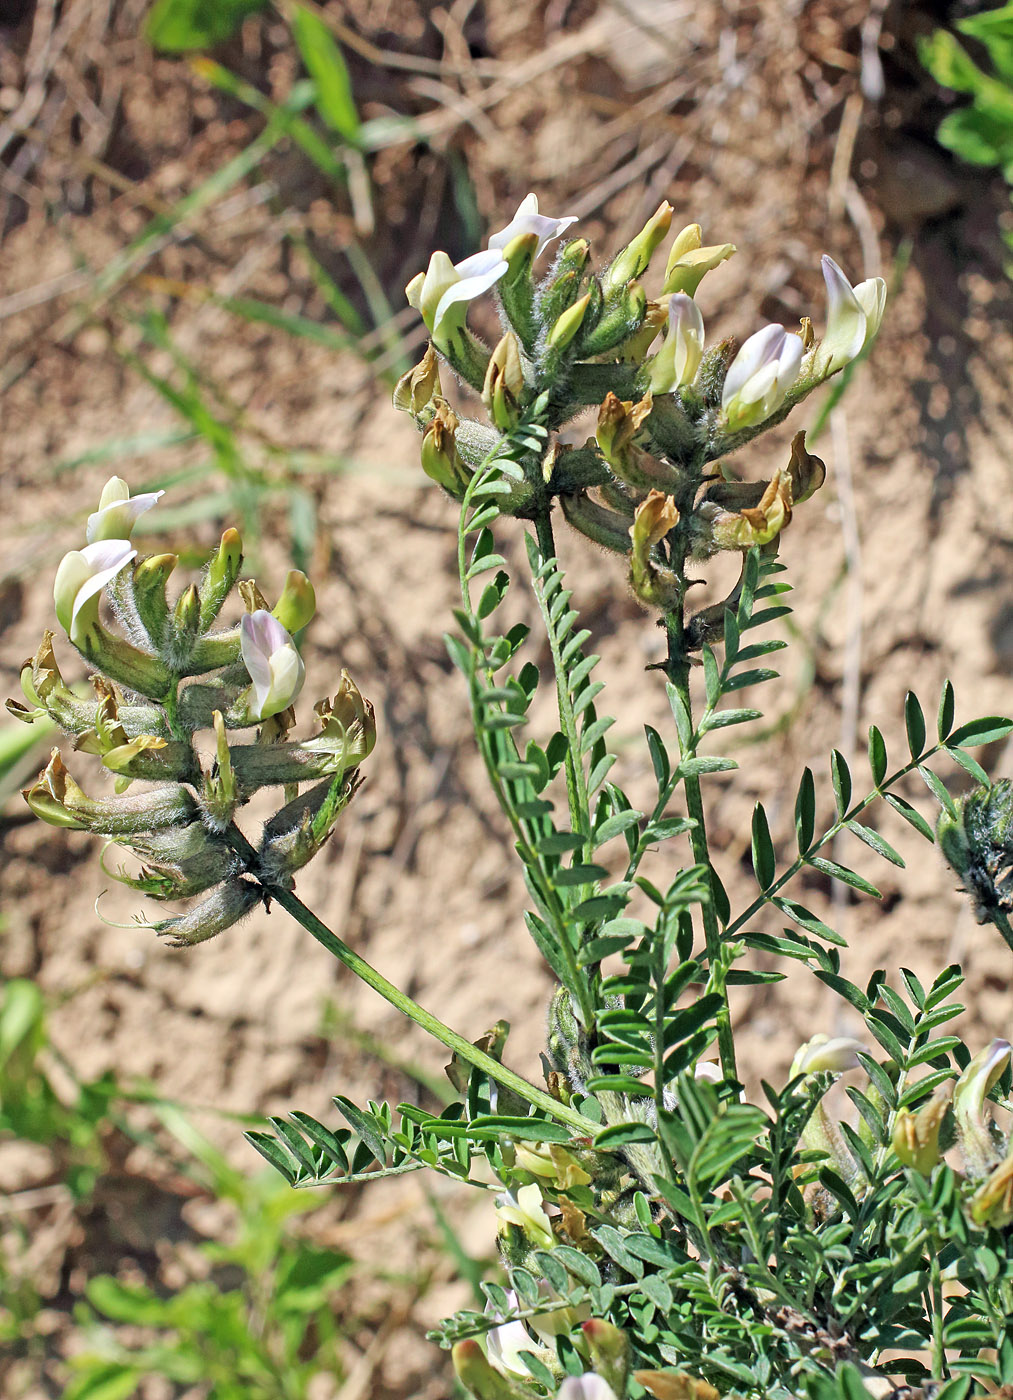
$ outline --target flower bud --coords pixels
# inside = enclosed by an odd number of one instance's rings
[[[212,717],[216,746],[216,761],[210,774],[205,777],[203,787],[203,800],[205,813],[210,825],[214,830],[223,831],[230,822],[240,799],[240,795],[232,760],[232,754],[228,741],[224,718],[220,710],[214,710]]]
[[[165,640],[169,609],[166,593],[168,579],[178,563],[178,555],[166,553],[148,557],[138,562],[133,572],[132,587],[135,608],[149,640],[154,647],[160,648]]]
[[[581,327],[591,299],[590,292],[575,302],[560,315],[550,330],[546,347],[558,351],[563,350],[573,339]]]
[[[576,1186],[591,1184],[592,1178],[560,1144],[532,1144],[518,1141],[515,1148],[516,1166],[545,1181],[557,1190],[565,1192]]]
[[[308,625],[316,611],[315,589],[303,571],[291,570],[288,574],[279,601],[272,611],[272,615],[288,633],[296,633]]]
[[[201,609],[199,593],[196,584],[190,584],[179,596],[174,610],[172,627],[173,637],[170,650],[177,665],[182,666],[189,658],[200,633],[200,619]]]
[[[394,407],[418,419],[432,403],[433,399],[442,397],[438,357],[431,344],[421,361],[399,379],[393,394]]]
[[[242,562],[242,541],[238,531],[230,527],[223,534],[217,551],[212,556],[200,585],[200,614],[199,629],[202,633],[212,626],[237,579]]]
[[[669,255],[662,294],[684,293],[690,297],[695,297],[698,286],[706,272],[711,270],[727,259],[736,251],[735,245],[728,243],[703,248],[700,224],[690,224],[677,235]]]
[[[525,386],[519,346],[515,335],[508,331],[495,347],[489,362],[482,393],[482,399],[494,425],[503,432],[509,432],[518,423]]]
[[[451,1354],[455,1372],[462,1385],[478,1400],[525,1400],[531,1394],[527,1387],[520,1388],[494,1368],[483,1352],[478,1342],[472,1338],[454,1344]]]
[[[151,926],[156,933],[168,938],[170,947],[179,948],[193,946],[208,940],[236,923],[252,911],[265,895],[263,887],[240,876],[234,876],[224,883],[195,908],[184,914],[170,917]]]
[[[971,1060],[956,1082],[953,1092],[953,1109],[961,1150],[968,1173],[971,1177],[981,1177],[1001,1159],[1002,1149],[990,1119],[985,1117],[985,1100],[1010,1064],[1012,1047],[1007,1040],[995,1039]]]
[[[940,1132],[949,1110],[954,1088],[952,1081],[947,1081],[936,1089],[929,1101],[915,1113],[906,1107],[900,1108],[895,1116],[891,1144],[894,1151],[903,1164],[928,1177],[942,1158],[940,1147]]]
[[[695,302],[687,295],[680,293],[671,297],[669,302],[668,329],[663,346],[650,363],[650,385],[653,393],[662,394],[691,383],[695,377],[703,355],[704,327],[702,316]]]
[[[626,1394],[631,1352],[629,1340],[625,1332],[604,1320],[596,1318],[585,1321],[582,1327],[582,1334],[588,1346],[592,1363],[598,1376],[612,1387],[616,1394],[621,1396]]]
[[[624,517],[592,500],[584,490],[571,495],[566,495],[559,498],[564,517],[571,526],[599,545],[612,551],[624,555],[629,552],[628,517]]]
[[[721,404],[723,416],[728,429],[732,432],[755,425],[770,417],[783,401],[799,374],[803,353],[803,344],[801,338],[777,325],[768,325],[747,339],[730,365],[723,385]]]
[[[131,497],[127,482],[114,475],[106,484],[101,494],[98,510],[88,517],[86,535],[88,544],[110,540],[128,540],[138,517],[155,505],[164,492],[146,493]]]
[[[632,280],[640,277],[647,268],[654,252],[667,235],[672,222],[673,208],[664,200],[638,235],[617,255],[603,277],[603,287],[606,297]]]
[[[103,539],[87,544],[82,551],[72,551],[65,555],[58,568],[54,584],[54,601],[58,619],[74,643],[79,646],[90,628],[97,626],[100,596],[106,585],[137,555],[126,539]]]
[[[799,1048],[793,1060],[789,1077],[822,1073],[839,1074],[859,1066],[858,1052],[864,1052],[866,1048],[862,1043],[851,1037],[832,1037],[820,1032]]]
[[[271,614],[261,609],[244,616],[241,621],[241,655],[252,682],[253,704],[248,707],[253,721],[262,720],[287,708],[300,693],[305,673],[304,663],[289,633]]]

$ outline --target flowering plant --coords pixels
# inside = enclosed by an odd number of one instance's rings
[[[216,934],[259,901],[275,900],[356,973],[454,1052],[448,1072],[460,1098],[443,1112],[334,1099],[347,1127],[298,1113],[249,1139],[294,1185],[366,1181],[426,1168],[492,1193],[506,1285],[485,1283],[486,1311],[462,1311],[435,1331],[477,1400],[709,1400],[713,1397],[967,1396],[1013,1385],[1013,1148],[990,1105],[1010,1106],[1010,1044],[998,1040],[975,1053],[945,1027],[958,1013],[959,967],[944,968],[928,988],[906,969],[876,972],[865,988],[850,982],[844,939],[796,900],[789,886],[806,869],[875,899],[874,885],[827,854],[845,831],[896,866],[904,860],[869,821],[876,802],[888,803],[922,840],[934,841],[933,823],[895,789],[918,772],[938,807],[941,851],[968,886],[977,913],[1012,943],[1013,790],[991,780],[967,750],[1013,733],[1013,721],[995,716],[956,725],[953,687],[944,685],[933,739],[915,695],[904,700],[909,753],[892,769],[880,730],[869,731],[870,789],[861,796],[841,754],[829,760],[836,817],[819,829],[814,774],[803,770],[794,804],[795,854],[777,850],[763,805],[755,806],[750,840],[756,894],[733,910],[706,827],[706,780],[738,764],[708,750],[714,736],[760,717],[752,698],[777,675],[765,662],[785,644],[763,630],[789,611],[778,546],[795,510],[822,486],[826,469],[796,432],[787,462],[765,481],[746,480],[727,458],[786,417],[814,388],[870,349],[884,312],[885,286],[878,278],[854,286],[828,257],[825,328],[763,326],[744,339],[708,343],[699,287],[736,249],[705,245],[695,223],[676,234],[656,300],[642,282],[673,221],[668,204],[599,272],[584,238],[560,243],[574,219],[542,216],[532,195],[486,249],[456,265],[440,252],[407,288],[433,339],[394,397],[420,428],[422,469],[458,504],[460,601],[448,647],[469,691],[477,746],[514,838],[531,902],[525,923],[555,979],[539,1085],[504,1064],[506,1022],[471,1042],[373,971],[295,897],[292,882],[347,804],[374,739],[372,712],[346,677],[334,700],[317,704],[321,734],[288,740],[304,668],[294,636],[313,613],[308,581],[293,574],[273,611],[251,581],[238,585],[248,612],[238,627],[213,628],[240,569],[238,536],[228,531],[199,583],[167,602],[171,555],[134,562],[128,526],[151,501],[110,483],[85,548],[66,557],[57,576],[57,617],[96,672],[97,700],[82,701],[61,682],[49,635],[23,673],[27,720],[48,712],[123,783],[155,783],[140,796],[86,799],[57,756],[25,797],[43,819],[107,834],[150,863],[137,884],[158,897],[202,897],[195,911],[154,925],[183,944]],[[672,738],[646,728],[655,792],[642,811],[626,795],[579,606],[555,555],[559,518],[621,559],[629,587],[665,631],[666,657],[651,671],[671,702]],[[855,1034],[814,1034],[779,1081],[742,1084],[728,989],[780,980],[788,963],[816,978],[848,1007]],[[558,725],[545,737],[527,733],[542,675],[525,626],[495,626],[513,578],[496,539],[507,516],[524,521],[528,573],[551,666]],[[721,602],[694,611],[688,599],[696,571],[721,552],[738,559],[738,580]],[[286,800],[254,847],[235,826],[234,811],[256,787],[282,785]],[[489,347],[466,324],[472,299],[496,296],[503,336]],[[928,761],[949,758],[975,787],[956,799]],[[575,444],[563,431],[587,408],[597,412],[594,436]],[[208,769],[191,743],[197,729],[214,729],[217,757]],[[482,399],[485,418],[466,417],[467,387]],[[103,594],[122,625],[114,634],[99,615]],[[466,386],[452,404],[442,384],[448,373]],[[235,744],[234,731],[260,725],[253,744]],[[845,1074],[849,1104],[828,1091]]]

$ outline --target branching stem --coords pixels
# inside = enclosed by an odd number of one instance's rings
[[[388,980],[339,938],[290,890],[264,885],[268,895],[284,909],[333,956],[387,1001],[465,1061],[504,1087],[516,1093],[529,1103],[584,1136],[594,1135],[601,1127],[555,1099],[497,1061],[445,1024]],[[257,852],[234,823],[225,834],[229,844],[243,859],[250,873],[259,878]]]

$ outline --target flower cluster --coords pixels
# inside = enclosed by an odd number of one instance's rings
[[[708,344],[697,293],[703,278],[736,252],[729,242],[704,247],[699,224],[689,224],[672,241],[658,300],[648,299],[641,280],[671,227],[673,210],[664,202],[640,233],[599,274],[591,271],[589,243],[579,237],[565,243],[544,275],[534,270],[540,256],[569,230],[575,218],[541,215],[535,195],[528,195],[507,227],[490,237],[488,248],[455,265],[443,251],[406,288],[408,300],[422,315],[433,342],[421,363],[403,377],[395,392],[395,405],[411,414],[423,433],[422,464],[427,474],[460,501],[476,469],[515,431],[535,423],[555,431],[589,405],[598,409],[597,433],[580,447],[551,440],[543,452],[529,435],[522,483],[514,483],[501,509],[527,519],[546,515],[556,499],[571,526],[627,559],[633,591],[647,604],[670,613],[683,596],[685,561],[757,546],[773,548],[794,507],[821,486],[826,470],[796,435],[790,463],[769,481],[745,483],[721,459],[783,418],[803,397],[866,350],[879,329],[885,305],[885,283],[877,277],[853,286],[831,257],[822,258],[827,300],[824,336],[818,340],[807,317],[797,331],[770,323],[744,339]],[[440,361],[481,394],[490,422],[463,419],[446,400],[440,378]],[[491,349],[465,323],[470,302],[490,290],[496,295],[504,335]],[[690,646],[707,640],[708,618],[687,629]]]
[[[196,907],[153,924],[177,946],[202,942],[234,923],[272,892],[292,888],[294,873],[317,852],[358,786],[358,765],[375,746],[374,713],[345,671],[336,695],[316,703],[319,732],[306,740],[289,740],[306,668],[293,635],[307,625],[316,609],[314,590],[304,574],[292,570],[273,610],[253,580],[238,581],[242,560],[240,536],[227,529],[197,583],[190,584],[170,603],[166,586],[179,560],[169,552],[139,559],[129,537],[138,516],[155,505],[161,492],[131,496],[125,482],[113,477],[88,521],[86,545],[62,558],[54,585],[55,612],[70,641],[92,668],[90,695],[66,684],[56,661],[51,630],[21,669],[22,702],[7,701],[8,711],[27,723],[48,716],[71,737],[74,749],[95,755],[114,778],[115,796],[89,797],[72,777],[58,748],[24,796],[33,813],[51,824],[90,831],[130,850],[143,863],[140,875],[116,874],[117,879],[160,900],[200,897]],[[285,801],[265,825],[255,851],[234,825],[234,814],[259,788],[282,787]],[[218,615],[236,583],[247,610],[238,625],[217,628]],[[203,760],[194,739],[202,729],[214,733],[213,759]],[[235,732],[259,727],[253,743],[236,743]],[[117,626],[110,628],[102,616],[102,599]],[[136,779],[151,785],[127,793]]]
[[[997,1038],[972,1058],[957,1078],[942,1081],[916,1109],[902,1105],[893,1116],[891,1144],[900,1162],[928,1178],[950,1145],[957,1146],[967,1182],[974,1188],[967,1201],[967,1212],[975,1225],[1004,1229],[1013,1223],[1013,1132],[1001,1133],[985,1105],[1004,1076],[1009,1077],[1013,1048],[1008,1041]],[[803,1133],[803,1145],[815,1152],[822,1152],[859,1200],[869,1189],[863,1166],[820,1098]],[[850,1038],[819,1035],[799,1049],[791,1068],[791,1077],[820,1075],[836,1077],[860,1066],[864,1045]],[[881,1105],[883,1100],[872,1082],[864,1087],[867,1100]],[[859,1138],[868,1133],[867,1125],[861,1124]]]

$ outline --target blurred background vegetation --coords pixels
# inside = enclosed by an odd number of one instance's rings
[[[860,535],[891,510],[893,530],[940,538],[967,597],[1008,580],[1009,516],[979,507],[1009,484],[1010,210],[1013,175],[1013,7],[875,0],[329,0],[7,0],[0,8],[0,384],[6,520],[0,564],[3,679],[16,694],[18,662],[46,620],[48,578],[110,473],[172,493],[149,521],[178,551],[188,530],[202,550],[226,522],[240,526],[253,568],[294,564],[333,582],[324,657],[353,660],[373,683],[393,752],[363,805],[366,851],[346,849],[317,894],[368,942],[387,918],[395,971],[474,1016],[485,1013],[444,968],[443,869],[427,897],[399,885],[431,875],[428,840],[459,834],[464,876],[492,912],[459,922],[464,951],[510,920],[521,897],[476,850],[501,836],[484,808],[465,829],[446,816],[472,800],[457,763],[467,745],[437,636],[411,621],[402,632],[381,612],[392,533],[411,521],[423,543],[396,546],[404,583],[440,575],[446,518],[415,480],[412,439],[387,406],[393,380],[419,357],[424,335],[401,290],[437,246],[463,258],[534,188],[552,214],[575,214],[598,247],[632,235],[664,197],[714,240],[749,248],[727,271],[713,316],[796,321],[819,303],[818,252],[828,248],[857,279],[884,271],[896,292],[877,361],[884,384],[844,387],[862,422],[882,493],[877,503],[853,488],[846,440],[833,431],[837,482],[830,533],[841,560],[802,622],[803,666],[780,719],[789,737],[845,713],[853,734],[878,658],[852,614]],[[420,1336],[493,1265],[490,1217],[466,1228],[455,1200],[308,1196],[261,1172],[240,1131],[296,1101],[311,1109],[357,1076],[373,1095],[380,1075],[430,1103],[444,1095],[440,1065],[415,1061],[396,1024],[344,1000],[308,966],[293,1005],[292,943],[262,961],[272,1014],[261,1027],[242,984],[216,1020],[208,987],[230,967],[210,959],[179,973],[138,950],[145,933],[122,933],[112,953],[79,863],[95,857],[62,833],[27,831],[16,787],[39,762],[47,737],[11,723],[0,732],[3,848],[0,1025],[0,1389],[11,1400],[191,1397],[338,1400],[451,1394],[453,1383]],[[865,627],[902,668],[950,644],[908,620],[874,629],[875,609]],[[605,583],[591,590],[592,614],[622,655],[640,614]],[[966,489],[982,514],[969,583],[943,524],[965,512]],[[1013,655],[1013,611],[987,604],[977,614],[999,672]],[[530,965],[518,981],[536,1038],[545,975]],[[1004,465],[979,477],[983,440]],[[259,929],[232,956],[258,957]],[[847,661],[835,672],[825,656],[843,641]],[[727,808],[728,845],[736,850],[737,808]],[[504,1008],[486,991],[490,1024]],[[439,612],[437,583],[423,607]]]

